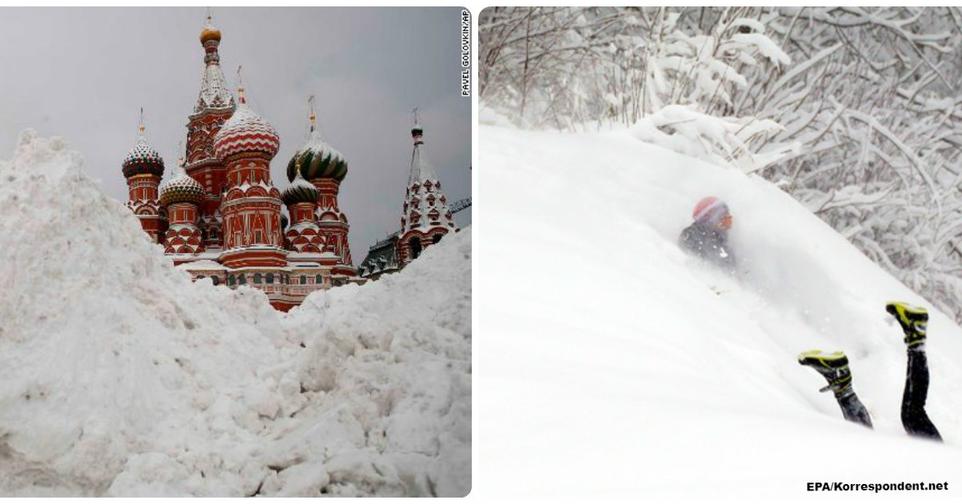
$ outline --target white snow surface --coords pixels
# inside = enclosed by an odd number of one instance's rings
[[[496,118],[479,128],[479,153],[481,205],[478,287],[485,310],[476,329],[485,336],[476,356],[484,365],[477,397],[483,439],[478,443],[479,481],[497,481],[474,489],[473,498],[491,497],[487,490],[579,500],[616,496],[654,502],[731,500],[765,502],[915,498],[959,501],[962,483],[962,328],[877,266],[787,194],[760,177],[698,160],[637,139],[630,130],[577,134],[516,130]],[[902,332],[883,308],[888,300],[902,300],[930,307],[928,352],[931,377],[927,411],[946,442],[942,445],[907,436],[899,419],[906,364]],[[680,250],[676,242],[697,201],[708,194],[725,200],[735,217],[730,241],[740,269],[733,279]],[[845,421],[832,395],[818,393],[825,380],[795,360],[800,352],[814,348],[845,351],[850,359],[855,389],[873,417],[874,431]],[[949,491],[874,493],[867,492],[807,493],[807,482],[859,483],[950,482]]]
[[[0,495],[171,496],[465,495],[470,489],[471,411],[471,243],[470,229],[448,236],[403,271],[364,286],[348,286],[314,293],[286,316],[271,309],[264,294],[255,289],[214,287],[208,279],[193,283],[144,234],[136,218],[122,204],[107,197],[81,170],[82,160],[59,139],[44,139],[29,131],[22,135],[13,160],[0,162],[0,277],[5,285],[0,291]]]

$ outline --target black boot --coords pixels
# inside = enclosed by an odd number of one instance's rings
[[[872,428],[870,415],[855,393],[852,387],[852,378],[847,358],[843,352],[836,352],[829,354],[824,353],[819,350],[812,350],[799,355],[798,362],[802,365],[811,367],[824,377],[829,384],[822,388],[820,392],[832,390],[846,420],[862,424],[867,427]]]
[[[849,368],[847,356],[842,352],[836,352],[829,354],[824,353],[819,350],[810,350],[799,355],[798,360],[801,365],[808,366],[820,373],[827,380],[828,385],[819,390],[822,392],[831,390],[838,396],[845,395],[852,391],[851,384],[852,378]]]
[[[913,306],[903,302],[891,302],[886,305],[886,311],[893,315],[900,325],[905,336],[904,341],[907,347],[912,348],[924,344],[926,337],[928,314],[925,308]]]
[[[903,426],[910,435],[941,441],[940,433],[928,417],[925,408],[929,383],[929,375],[925,345],[928,315],[925,308],[916,307],[900,302],[891,302],[886,305],[886,310],[896,318],[903,330],[907,353],[907,370],[902,402],[901,415]]]

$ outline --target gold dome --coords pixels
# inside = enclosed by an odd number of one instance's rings
[[[203,45],[208,41],[212,40],[221,41],[221,32],[216,28],[207,24],[203,29],[200,35],[200,41]]]

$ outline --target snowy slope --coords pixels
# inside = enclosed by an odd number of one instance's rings
[[[0,163],[0,280],[0,495],[242,496],[247,495],[463,495],[470,489],[470,253],[470,229],[447,239],[401,273],[363,287],[352,286],[312,294],[301,308],[284,315],[272,310],[261,292],[247,287],[232,290],[204,281],[193,283],[144,235],[136,218],[119,203],[105,196],[83,172],[81,158],[58,139],[43,139],[30,132],[22,135],[13,160]]]
[[[959,499],[962,485],[962,330],[943,314],[932,312],[928,345],[932,378],[927,411],[947,441],[940,445],[907,437],[901,427],[899,410],[906,364],[901,332],[882,307],[894,298],[931,306],[879,268],[789,196],[764,180],[690,158],[634,138],[627,130],[584,135],[523,131],[496,124],[482,124],[479,134],[479,200],[478,286],[484,315],[476,328],[485,337],[478,354],[481,381],[477,407],[486,412],[478,428],[479,481],[490,480],[521,495],[653,497],[657,499],[748,499],[764,501],[812,497],[805,489],[807,481],[892,482],[912,481],[955,482],[955,491],[924,493],[925,498]],[[696,201],[707,194],[723,198],[734,213],[732,245],[741,267],[737,279],[726,277],[682,252],[676,244]],[[850,356],[855,388],[874,418],[874,432],[844,421],[832,395],[817,393],[825,380],[795,362],[798,353],[813,348],[844,351]],[[876,498],[863,492],[843,498]]]

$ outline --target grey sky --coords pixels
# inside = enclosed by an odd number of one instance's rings
[[[433,164],[450,201],[471,196],[471,99],[459,97],[459,8],[214,8],[214,24],[222,31],[221,64],[233,88],[238,64],[242,66],[249,105],[276,127],[281,137],[281,149],[271,164],[273,181],[282,191],[288,184],[285,174],[288,159],[307,140],[307,95],[315,94],[319,125],[327,141],[346,156],[350,171],[341,186],[339,202],[351,222],[350,242],[355,264],[361,263],[370,245],[398,227],[410,160],[412,107],[419,106],[428,158]],[[120,163],[136,140],[139,108],[144,106],[148,141],[165,158],[167,178],[179,157],[178,143],[186,138],[186,121],[197,99],[204,62],[198,36],[206,15],[205,8],[1,8],[0,19],[0,159],[10,159],[19,131],[32,127],[44,136],[61,136],[85,157],[85,169],[112,196],[124,202],[128,194]],[[470,224],[470,208],[455,215],[460,227]]]

